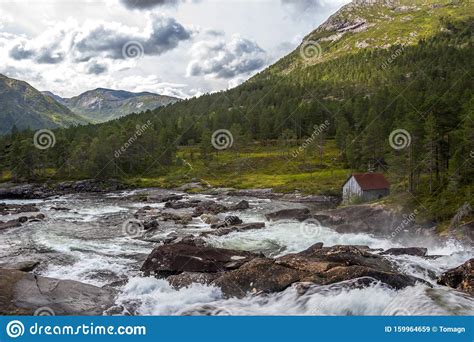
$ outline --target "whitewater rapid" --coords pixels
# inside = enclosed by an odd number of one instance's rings
[[[404,273],[421,278],[431,283],[432,287],[422,284],[396,291],[377,281],[368,287],[361,287],[354,281],[325,286],[306,284],[294,285],[280,293],[261,295],[249,295],[243,299],[225,298],[217,287],[196,284],[176,291],[166,280],[142,276],[139,270],[141,265],[156,243],[128,236],[123,233],[122,223],[133,216],[138,209],[146,205],[156,208],[163,208],[163,203],[141,203],[125,199],[136,191],[101,195],[71,195],[45,200],[24,201],[2,200],[10,204],[35,203],[48,218],[42,222],[30,222],[23,226],[0,232],[0,260],[14,262],[33,259],[42,261],[36,273],[47,277],[76,280],[98,286],[107,286],[115,282],[118,293],[116,303],[122,314],[153,315],[470,315],[474,314],[474,302],[472,297],[457,291],[436,285],[436,276],[449,269],[457,266],[474,257],[474,253],[471,248],[452,241],[437,245],[419,246],[428,248],[428,255],[443,255],[436,259],[404,255],[390,257]],[[233,233],[221,237],[207,236],[207,242],[216,247],[262,252],[268,256],[275,257],[304,250],[317,242],[323,242],[325,246],[340,245],[366,245],[374,249],[384,249],[409,246],[366,234],[341,234],[329,228],[316,226],[308,222],[287,221],[267,222],[262,211],[272,205],[270,200],[248,198],[252,208],[244,212],[235,213],[245,222],[265,222],[267,228]],[[170,233],[185,230],[186,234],[198,233],[210,228],[199,218],[195,218],[187,228],[172,226],[157,235],[163,237]],[[212,196],[194,195],[200,199],[213,199]],[[59,206],[68,207],[69,211],[53,210]],[[295,231],[305,232],[295,235]]]

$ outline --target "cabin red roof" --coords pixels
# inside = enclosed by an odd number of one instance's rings
[[[352,175],[363,190],[390,189],[390,183],[386,179],[382,173],[357,173]]]

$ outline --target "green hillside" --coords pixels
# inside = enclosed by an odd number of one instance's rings
[[[0,74],[0,134],[8,134],[14,125],[18,129],[34,129],[63,127],[87,122],[85,119],[73,113],[66,107],[60,104],[48,96],[46,96],[25,82],[13,79]]]
[[[393,196],[406,194],[412,205],[425,207],[431,216],[446,221],[463,203],[472,201],[474,162],[472,155],[474,148],[473,124],[474,100],[472,76],[473,64],[474,3],[467,1],[421,1],[414,6],[412,1],[397,5],[367,5],[365,0],[345,7],[309,35],[295,51],[243,84],[234,89],[187,100],[150,112],[125,117],[105,124],[56,131],[58,142],[54,148],[29,158],[41,160],[42,170],[32,163],[18,167],[7,156],[3,163],[6,174],[11,171],[13,179],[53,177],[57,178],[118,177],[146,185],[155,184],[175,185],[198,177],[218,186],[263,187],[274,186],[283,191],[338,192],[337,184],[353,170],[377,169],[387,173],[392,183]],[[223,153],[210,144],[213,132],[220,128],[232,131],[234,145]],[[4,145],[20,149],[21,145],[31,143],[31,134],[26,133],[4,138]],[[391,146],[389,139],[395,130],[403,130],[408,136],[406,146]],[[147,126],[137,135],[137,124]],[[293,153],[304,145],[302,153]],[[239,178],[242,170],[247,176]]]

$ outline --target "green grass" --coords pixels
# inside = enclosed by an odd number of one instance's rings
[[[178,149],[178,166],[171,168],[166,176],[132,178],[127,181],[136,186],[148,186],[173,187],[193,180],[198,180],[203,183],[208,183],[214,187],[230,187],[239,189],[258,188],[271,188],[275,191],[284,192],[291,192],[298,190],[307,194],[327,194],[338,195],[345,180],[351,172],[342,162],[338,161],[340,153],[333,140],[328,140],[325,145],[322,163],[316,150],[312,154],[310,149],[315,147],[309,147],[294,158],[292,154],[300,145],[282,147],[276,143],[272,145],[253,144],[239,151],[233,150],[217,151],[211,154],[211,159],[206,161],[201,158],[198,147],[185,147]]]

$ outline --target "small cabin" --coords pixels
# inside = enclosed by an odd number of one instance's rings
[[[379,199],[389,195],[390,191],[390,184],[382,173],[368,172],[370,173],[360,173],[352,174],[347,180],[343,186],[343,202],[348,203],[357,200],[365,202]]]

